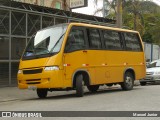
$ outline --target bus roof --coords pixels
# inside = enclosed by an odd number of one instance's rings
[[[126,29],[119,28],[113,27],[104,26],[100,25],[97,25],[85,23],[80,23],[72,22],[70,23],[65,23],[54,25],[44,28],[38,31],[44,30],[50,28],[64,26],[68,26],[66,25],[73,26],[77,26],[90,27],[102,29],[114,30],[118,31],[127,32],[140,33],[137,31]]]
[[[74,26],[79,26],[92,27],[96,28],[105,29],[113,30],[125,32],[131,32],[138,33],[138,31],[137,31],[126,29],[119,28],[113,27],[104,26],[91,24],[83,23],[78,23],[74,22],[76,23],[73,22],[71,23],[69,23],[69,25]]]

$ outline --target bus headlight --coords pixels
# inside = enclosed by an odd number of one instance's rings
[[[59,70],[59,67],[57,66],[47,66],[49,67],[45,67],[44,70],[46,71]]]
[[[22,70],[18,70],[18,74],[21,74],[22,72]]]

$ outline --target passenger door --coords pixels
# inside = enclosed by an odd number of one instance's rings
[[[85,29],[81,27],[72,27],[72,28],[68,36],[67,41],[65,46],[64,61],[65,76],[66,82],[65,80],[65,84],[72,85],[72,77],[75,71],[82,69],[84,69],[83,66],[85,63],[86,65],[86,54],[87,56],[85,49],[86,51],[87,46]]]

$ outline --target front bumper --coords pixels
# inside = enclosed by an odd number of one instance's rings
[[[154,82],[159,81],[160,83],[160,75],[145,75],[147,76],[143,79],[139,81],[141,82]]]
[[[62,74],[62,70],[56,71],[44,71],[44,69],[41,73],[33,74],[22,74],[24,73],[18,74],[17,80],[18,78],[18,87],[21,89],[36,88],[58,88],[63,87],[63,83],[62,79],[63,81]]]

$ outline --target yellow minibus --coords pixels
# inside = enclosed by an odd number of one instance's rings
[[[141,37],[137,31],[133,31],[124,29],[96,25],[81,23],[65,23],[63,24],[55,25],[41,30],[36,32],[31,38],[21,58],[18,73],[18,87],[21,89],[35,89],[39,98],[46,98],[48,91],[71,90],[76,90],[76,96],[82,97],[84,94],[84,86],[87,86],[88,90],[92,92],[96,92],[99,88],[99,86],[104,85],[112,86],[114,84],[120,84],[123,90],[129,90],[133,89],[134,84],[134,80],[138,80],[145,77],[145,69],[146,71],[144,50]]]

